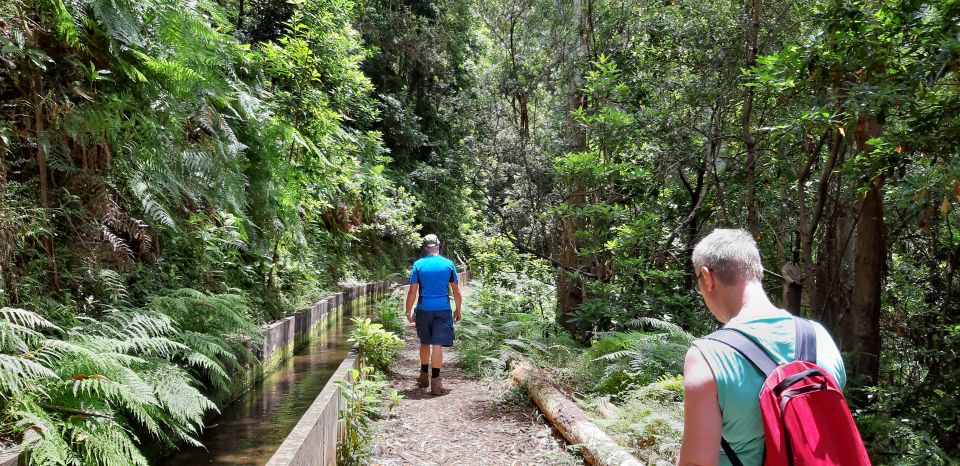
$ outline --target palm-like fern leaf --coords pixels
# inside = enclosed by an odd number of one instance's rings
[[[0,354],[0,393],[8,393],[14,395],[18,395],[26,388],[40,379],[49,378],[57,378],[56,374],[48,368],[36,362],[20,357],[12,356],[4,354]]]
[[[0,318],[9,322],[15,323],[31,329],[36,329],[41,328],[45,329],[60,330],[57,326],[53,324],[38,314],[21,309],[4,307],[0,309]]]

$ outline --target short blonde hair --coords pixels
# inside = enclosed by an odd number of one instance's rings
[[[729,285],[741,280],[746,281],[761,281],[763,274],[763,268],[755,240],[748,231],[741,229],[716,229],[697,243],[691,258],[696,272],[702,267],[706,267],[724,283]]]

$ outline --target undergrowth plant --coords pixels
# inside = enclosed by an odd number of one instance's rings
[[[623,392],[620,401],[613,409],[601,407],[611,399],[606,396],[594,397],[582,403],[588,412],[595,413],[594,421],[620,444],[631,449],[638,458],[647,464],[656,464],[660,461],[674,461],[678,453],[683,427],[683,380],[681,376],[662,376],[658,381]]]
[[[378,371],[383,372],[389,370],[393,362],[399,357],[403,344],[402,340],[395,334],[384,329],[380,323],[374,323],[368,318],[353,317],[352,320],[355,326],[348,341],[357,344],[358,352],[364,363],[369,365]]]
[[[646,327],[650,331],[629,331],[609,332],[594,340],[585,354],[585,363],[593,367],[592,378],[595,382],[591,390],[595,392],[614,395],[633,387],[647,385],[662,377],[682,374],[684,356],[694,339],[692,335],[673,324],[662,320],[651,318],[640,318],[627,323],[632,327]]]
[[[682,373],[684,356],[694,337],[669,320],[648,317],[650,309],[642,309],[639,315],[620,310],[614,330],[600,331],[594,328],[587,342],[575,339],[555,325],[554,292],[549,275],[540,274],[537,259],[499,248],[495,240],[485,239],[474,245],[481,251],[476,269],[482,272],[474,286],[478,288],[468,303],[471,307],[458,328],[457,348],[460,364],[469,375],[503,378],[513,359],[523,358],[543,368],[555,383],[579,400],[588,412],[595,413],[597,422],[620,443],[632,449],[646,461],[652,463],[675,458],[682,431]]]
[[[21,309],[1,308],[0,313],[0,413],[8,435],[14,436],[28,453],[31,464],[44,465],[77,464],[148,464],[137,445],[149,440],[169,446],[182,443],[201,445],[197,439],[202,429],[204,415],[218,409],[201,391],[200,376],[214,378],[226,372],[220,362],[179,341],[183,335],[172,318],[157,312],[106,311],[99,319],[79,319],[72,327],[62,328],[35,313]]]
[[[127,287],[117,272],[103,269],[100,274],[104,301],[88,300],[83,313],[58,324],[32,311],[7,307],[0,309],[0,423],[0,436],[15,440],[28,454],[30,464],[148,464],[139,447],[148,441],[169,449],[183,444],[199,446],[204,417],[218,408],[211,399],[225,399],[234,388],[232,378],[255,358],[246,345],[256,345],[260,330],[250,322],[247,300],[239,294],[209,294],[186,288],[151,297],[146,307],[133,307]]]
[[[365,464],[365,460],[369,458],[374,437],[371,425],[385,412],[399,406],[400,396],[394,389],[388,389],[389,382],[371,366],[365,366],[358,370],[354,369],[349,372],[347,380],[338,380],[337,383],[345,403],[344,408],[340,411],[339,424],[340,433],[337,450],[337,464],[341,466],[351,466]]]
[[[381,300],[376,303],[374,313],[378,322],[383,326],[384,330],[391,332],[399,336],[405,335],[406,327],[406,323],[405,316],[403,312],[403,297],[396,293],[392,293],[386,298]]]

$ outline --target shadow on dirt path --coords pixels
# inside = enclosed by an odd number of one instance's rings
[[[387,418],[379,421],[372,465],[573,465],[583,463],[578,455],[568,452],[562,440],[555,436],[534,405],[526,401],[507,401],[508,385],[499,386],[483,381],[468,378],[458,366],[456,352],[449,348],[445,349],[442,375],[445,386],[451,393],[434,397],[426,390],[416,387],[419,368],[418,341],[413,326],[407,327],[404,350],[391,378],[391,386],[405,397]],[[469,302],[469,289],[465,289],[465,305]],[[463,312],[469,312],[469,305]]]

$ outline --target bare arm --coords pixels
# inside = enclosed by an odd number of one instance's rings
[[[413,312],[418,296],[419,284],[412,284],[409,285],[406,299],[405,308],[407,320],[412,323],[414,320]]]
[[[462,318],[461,308],[462,302],[462,298],[459,283],[455,282],[451,282],[450,284],[453,294],[455,302],[455,310],[454,317],[455,321],[459,322]]]
[[[713,466],[718,465],[722,427],[722,418],[718,401],[717,386],[712,371],[697,348],[692,346],[685,356],[684,371],[684,432],[677,466]]]

